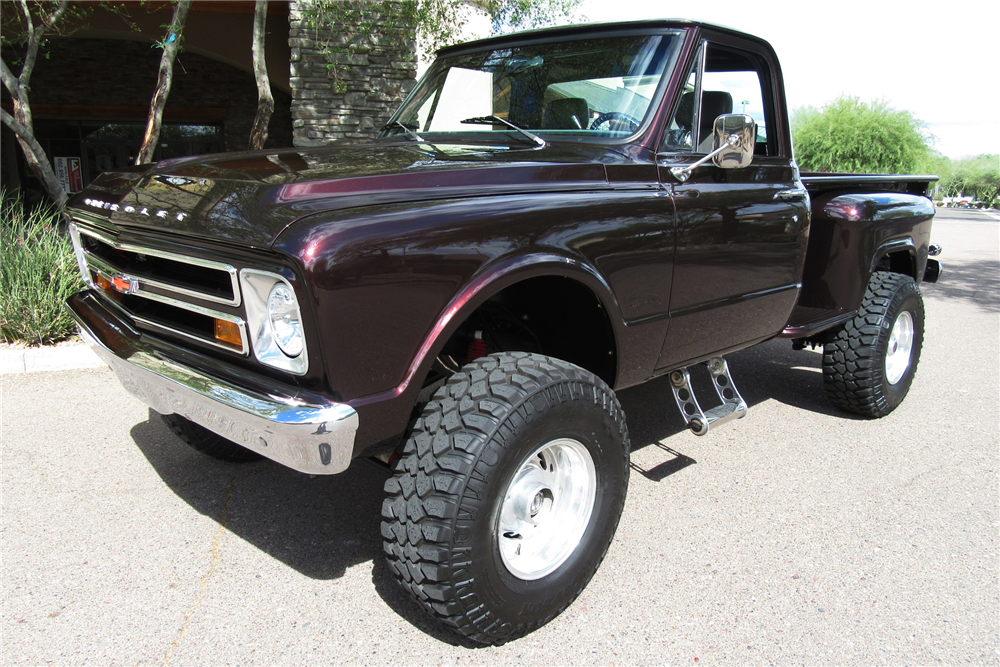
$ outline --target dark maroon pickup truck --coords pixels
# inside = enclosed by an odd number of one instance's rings
[[[184,441],[211,456],[233,462],[267,457],[306,474],[335,474],[361,456],[389,464],[382,528],[386,558],[397,579],[429,612],[478,643],[503,643],[538,628],[566,608],[592,577],[612,540],[623,506],[629,474],[629,436],[615,390],[669,374],[675,402],[696,435],[747,412],[723,355],[777,337],[824,348],[825,385],[837,406],[872,418],[888,414],[903,400],[913,379],[925,330],[919,284],[941,275],[930,238],[933,208],[925,193],[934,176],[802,175],[794,160],[779,63],[767,42],[727,29],[682,20],[554,28],[446,48],[374,142],[187,158],[104,175],[70,202],[73,241],[88,289],[68,301],[83,334],[131,391],[158,412]],[[689,370],[704,365],[719,397],[703,410],[691,388]]]

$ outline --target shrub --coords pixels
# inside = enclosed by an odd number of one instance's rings
[[[83,286],[71,243],[60,229],[60,213],[49,205],[27,210],[21,199],[6,192],[0,192],[0,319],[0,329],[4,342],[22,342],[28,344],[46,344],[66,339],[75,333],[76,327],[64,304],[67,298]]]
[[[927,137],[923,134],[924,124],[908,112],[892,109],[883,101],[864,102],[855,97],[840,97],[819,110],[809,107],[797,110],[791,119],[797,160],[803,171],[877,174],[918,172],[931,166],[932,156]]]

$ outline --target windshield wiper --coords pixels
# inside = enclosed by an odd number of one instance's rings
[[[543,139],[531,132],[507,120],[495,115],[469,118],[459,122],[464,124],[492,124],[499,123],[504,124],[518,131],[531,140],[539,147],[544,147],[548,145]]]
[[[408,136],[420,142],[425,143],[425,140],[404,123],[398,120],[392,120],[383,127],[382,132],[390,129],[401,128],[406,134]]]

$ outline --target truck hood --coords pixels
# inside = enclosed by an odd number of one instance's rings
[[[448,198],[544,191],[589,190],[609,187],[606,164],[627,164],[631,160],[606,148],[574,145],[527,149],[482,146],[376,142],[367,144],[342,144],[319,148],[220,154],[164,161],[147,167],[103,174],[69,203],[71,207],[106,216],[119,227],[168,231],[186,236],[235,242],[255,247],[268,247],[294,220],[316,212],[371,205]]]

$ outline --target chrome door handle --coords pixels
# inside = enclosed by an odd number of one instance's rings
[[[795,188],[783,190],[776,193],[773,198],[774,200],[787,201],[804,201],[808,197],[808,193],[806,189],[797,187]]]

